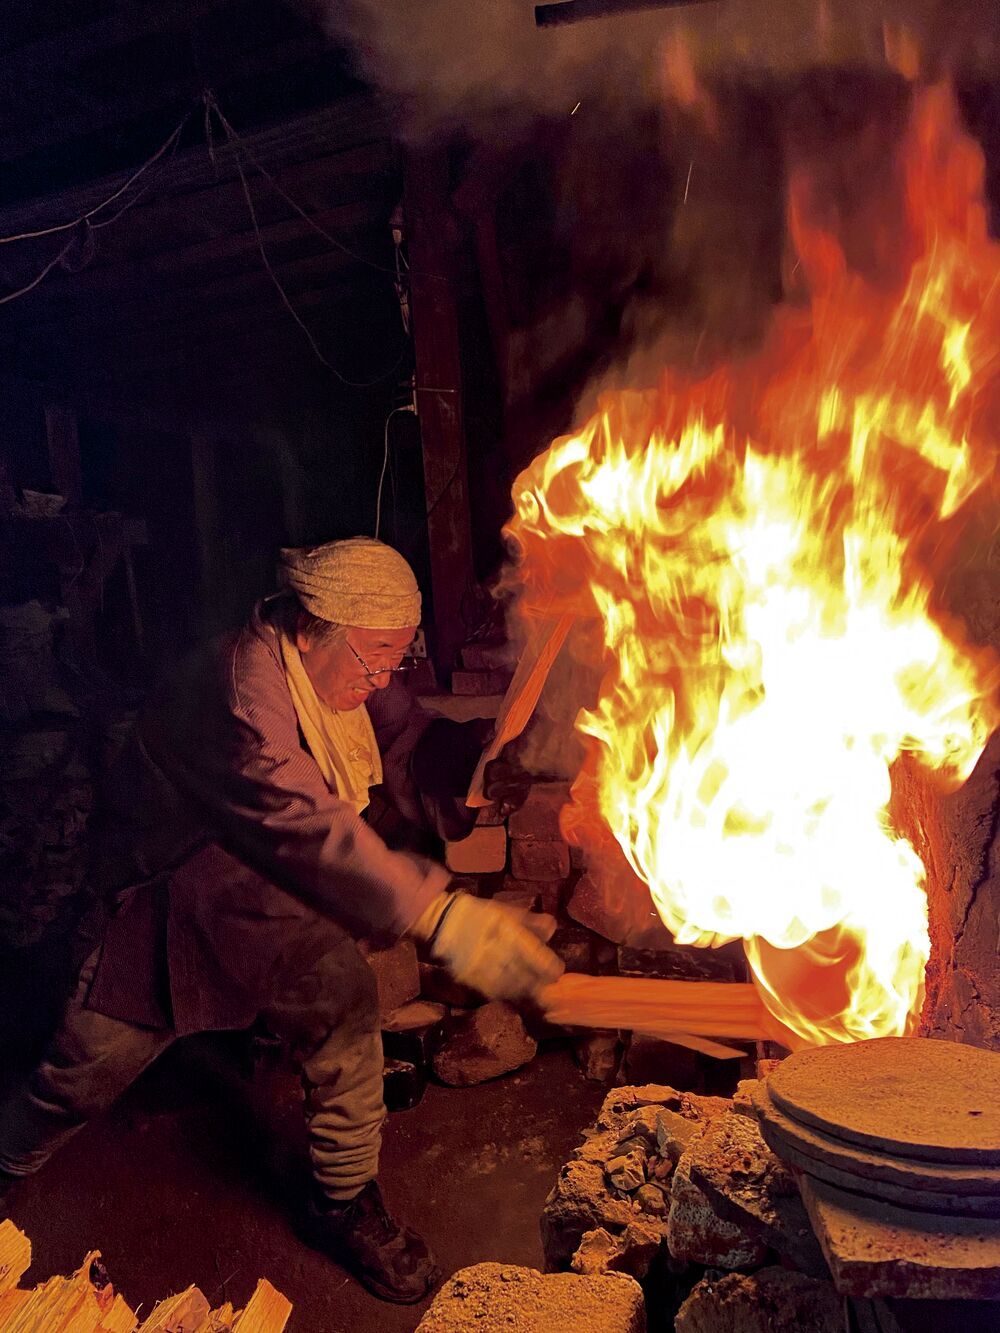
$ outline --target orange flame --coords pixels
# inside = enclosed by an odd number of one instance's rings
[[[957,784],[970,774],[998,717],[992,698],[993,661],[931,602],[948,521],[994,472],[989,416],[997,407],[992,360],[1000,321],[1000,250],[987,237],[981,153],[961,131],[947,91],[920,93],[900,156],[909,232],[900,251],[915,256],[903,291],[877,290],[849,271],[834,235],[812,223],[808,180],[794,177],[789,190],[790,232],[812,293],[808,310],[781,309],[764,351],[693,384],[667,372],[655,390],[610,392],[584,427],[557,441],[516,480],[510,534],[518,551],[522,606],[600,616],[608,658],[598,703],[576,720],[589,750],[566,822],[583,841],[603,822],[678,942],[706,946],[740,938],[770,1011],[804,1041],[846,1041],[913,1030],[919,1011],[929,948],[923,866],[912,846],[889,825],[890,766],[906,750]]]

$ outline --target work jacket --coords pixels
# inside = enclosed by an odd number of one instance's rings
[[[394,850],[329,788],[304,742],[288,688],[268,604],[260,603],[248,625],[196,652],[150,699],[113,773],[96,822],[94,873],[109,909],[88,1006],[115,1018],[183,1033],[247,1026],[280,988],[345,933],[382,942],[398,938],[448,882],[441,866]],[[371,695],[373,723],[383,762],[385,790],[405,816],[450,836],[469,831],[452,799],[422,795],[412,777],[412,756],[434,724],[397,684]]]

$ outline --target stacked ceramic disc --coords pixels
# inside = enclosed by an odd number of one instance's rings
[[[810,1177],[846,1191],[915,1211],[1000,1219],[1000,1054],[968,1046],[921,1038],[883,1038],[860,1043],[804,1050],[786,1059],[757,1090],[754,1100],[764,1139],[777,1155]]]

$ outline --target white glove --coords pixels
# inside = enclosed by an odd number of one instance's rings
[[[414,926],[411,932],[428,941],[431,957],[445,966],[457,981],[491,998],[516,1002],[533,999],[542,988],[556,980],[564,970],[564,963],[542,942],[550,937],[557,923],[548,915],[524,911],[462,893],[441,895]]]

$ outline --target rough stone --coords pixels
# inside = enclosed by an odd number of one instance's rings
[[[596,1162],[575,1160],[564,1165],[546,1200],[541,1217],[541,1230],[546,1266],[550,1270],[562,1269],[568,1266],[585,1233],[602,1227],[614,1234],[622,1233],[635,1219],[630,1203],[611,1193],[602,1166]]]
[[[842,1333],[844,1322],[842,1303],[830,1281],[821,1281],[777,1267],[769,1267],[750,1275],[732,1273],[721,1277],[704,1277],[693,1289],[676,1316],[674,1333]]]
[[[566,911],[573,919],[617,945],[640,938],[644,944],[654,944],[658,947],[671,947],[671,935],[662,924],[645,886],[638,882],[621,882],[602,877],[595,870],[580,875],[567,902]],[[648,905],[644,914],[637,908],[636,898],[643,894]]]
[[[767,1246],[746,1236],[740,1228],[722,1218],[707,1195],[690,1177],[690,1147],[677,1164],[673,1176],[670,1207],[667,1224],[667,1244],[674,1259],[703,1264],[707,1267],[727,1269],[752,1268],[763,1263]]]
[[[578,1065],[585,1078],[591,1081],[608,1083],[613,1079],[617,1070],[620,1051],[620,1040],[616,1031],[595,1030],[575,1039],[573,1043],[573,1051]]]
[[[585,1233],[571,1263],[572,1271],[586,1275],[593,1275],[611,1272],[625,1273],[642,1282],[661,1248],[662,1238],[659,1230],[637,1219],[628,1225],[622,1233],[614,1236],[602,1227]]]
[[[401,1006],[419,996],[421,984],[415,945],[409,940],[402,940],[388,949],[365,951],[367,960],[375,975],[377,985],[380,1011],[383,1019]]]
[[[500,806],[496,804],[490,804],[479,809],[476,820],[476,826],[498,826],[505,823],[505,817],[501,812]]]
[[[643,1211],[658,1217],[666,1216],[668,1209],[668,1203],[663,1191],[654,1183],[648,1183],[640,1188],[636,1193],[636,1200]]]
[[[585,1276],[573,1273],[543,1274],[531,1269],[494,1263],[483,1263],[460,1270],[442,1287],[417,1327],[417,1333],[554,1333],[645,1333],[646,1325],[643,1293],[637,1282],[623,1274]]]
[[[506,865],[507,851],[507,831],[501,826],[475,826],[467,837],[459,841],[448,841],[445,845],[445,858],[447,867],[456,873],[477,874],[502,871]]]
[[[625,1155],[619,1155],[609,1160],[606,1168],[609,1181],[617,1189],[628,1194],[637,1190],[646,1182],[645,1159],[640,1151],[632,1151]]]
[[[559,924],[549,943],[551,947],[565,964],[567,971],[593,974],[596,969],[596,937],[588,930],[574,923],[564,923]]]
[[[452,1086],[467,1086],[483,1082],[518,1069],[533,1058],[537,1051],[537,1042],[528,1035],[521,1017],[513,1007],[500,1000],[485,1004],[453,1022],[442,1046],[433,1059],[434,1074],[443,1082]]]
[[[720,1216],[810,1274],[825,1277],[826,1266],[791,1172],[766,1146],[756,1120],[738,1112],[734,1109],[712,1120],[690,1143],[685,1160],[691,1180],[703,1190]]]
[[[554,841],[543,841],[532,838],[520,837],[511,841],[510,869],[513,877],[525,880],[548,881],[564,879],[570,872],[568,849],[565,843]]]
[[[569,800],[569,784],[563,782],[534,784],[522,806],[511,814],[509,821],[509,829],[512,840],[532,839],[538,841],[562,841],[559,819],[560,812]],[[568,869],[568,855],[567,851],[567,873]]]

